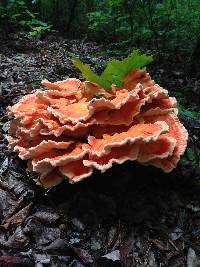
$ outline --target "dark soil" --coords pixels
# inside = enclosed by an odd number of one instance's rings
[[[187,115],[187,112],[182,112],[180,118],[188,130],[190,135],[187,151],[176,170],[169,174],[165,174],[158,169],[128,162],[120,166],[115,166],[110,170],[103,174],[96,171],[94,175],[82,182],[72,185],[66,181],[54,188],[47,190],[35,185],[32,181],[32,177],[25,172],[26,163],[21,161],[16,155],[8,150],[5,137],[8,127],[8,119],[6,113],[6,107],[17,102],[19,98],[39,88],[41,79],[48,79],[52,81],[62,80],[68,77],[79,77],[79,73],[75,70],[71,63],[71,54],[75,54],[85,61],[96,67],[97,71],[101,70],[109,58],[120,57],[124,54],[121,48],[113,44],[105,46],[82,40],[71,40],[50,36],[42,40],[14,37],[9,40],[1,40],[0,47],[0,219],[0,266],[30,266],[111,267],[130,266],[175,267],[182,266],[195,267],[200,266],[200,167],[199,163],[200,149],[200,120]],[[169,90],[170,94],[176,96],[181,104],[190,112],[199,111],[200,95],[200,82],[198,73],[193,73],[189,75],[190,55],[185,52],[168,51],[157,55],[155,61],[149,68],[152,77],[160,84]]]

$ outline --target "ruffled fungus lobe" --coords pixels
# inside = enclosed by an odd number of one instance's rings
[[[91,175],[95,168],[103,172],[112,167],[113,163],[121,164],[127,160],[136,160],[144,164],[150,164],[160,168],[165,172],[170,172],[175,168],[186,147],[188,133],[177,117],[176,99],[168,96],[168,92],[155,83],[144,68],[128,72],[123,81],[123,86],[112,85],[110,89],[106,90],[92,81],[82,82],[76,79],[68,79],[64,81],[52,83],[46,80],[41,83],[46,87],[46,91],[38,91],[22,98],[17,104],[8,108],[8,112],[12,119],[10,125],[10,135],[8,139],[10,149],[18,153],[20,158],[28,161],[28,170],[37,172],[39,176],[37,183],[49,187],[55,186],[67,177],[71,183],[79,181]]]

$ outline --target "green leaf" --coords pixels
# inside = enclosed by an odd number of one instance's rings
[[[196,118],[200,117],[200,112],[190,111],[189,111],[182,105],[178,102],[177,105],[179,112],[180,115],[187,116],[192,118]]]
[[[39,34],[38,33],[37,31],[32,31],[28,33],[31,35],[29,36],[35,37]]]
[[[35,18],[35,14],[31,12],[28,10],[26,10],[26,12],[31,18]]]
[[[98,92],[94,94],[96,98],[100,98],[101,97],[100,92],[99,94]]]
[[[25,2],[23,1],[18,1],[17,4],[23,6],[25,5]]]
[[[191,148],[187,148],[186,151],[186,153],[188,160],[193,161],[193,162],[197,160],[197,158],[196,154]]]
[[[113,60],[109,62],[108,63],[105,69],[101,75],[98,75],[93,72],[88,64],[86,64],[82,63],[79,59],[74,56],[73,55],[72,61],[75,66],[76,67],[80,70],[82,74],[85,79],[96,83],[102,86],[103,88],[108,89],[110,88],[112,84],[114,84],[118,86],[122,86],[123,84],[122,79],[132,70],[141,68],[153,61],[153,60],[152,56],[148,56],[144,54],[141,54],[139,50],[134,50],[131,54],[127,55],[129,56],[122,60]]]
[[[39,86],[41,84],[41,80],[37,80],[33,82],[30,84],[34,86]]]
[[[20,19],[19,24],[23,26],[27,25],[27,21],[23,20],[21,20]]]
[[[99,80],[100,77],[92,71],[89,65],[87,64],[82,63],[79,59],[74,56],[72,57],[72,61],[76,68],[77,67],[81,72],[83,77],[88,80],[99,84],[100,80],[99,82],[100,78]]]

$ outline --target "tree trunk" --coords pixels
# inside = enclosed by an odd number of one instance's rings
[[[54,0],[53,5],[54,10],[53,15],[54,13],[53,18],[53,23],[55,27],[55,28],[59,29],[59,1],[58,0]]]
[[[67,24],[66,27],[66,31],[69,32],[71,27],[71,25],[75,16],[75,11],[78,1],[79,0],[73,0],[72,9],[71,7],[69,19]]]
[[[197,73],[200,78],[200,68],[199,70],[200,62],[200,35],[197,40],[197,42],[193,50],[190,60],[189,69],[189,73],[191,76],[195,76]]]

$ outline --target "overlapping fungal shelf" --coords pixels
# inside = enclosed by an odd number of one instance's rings
[[[103,172],[112,167],[113,163],[121,164],[128,160],[136,160],[141,163],[153,165],[161,169],[165,172],[170,172],[175,168],[186,147],[188,133],[177,117],[176,99],[168,96],[168,92],[153,81],[145,69],[138,69],[130,72],[123,80],[124,84],[120,87],[113,85],[109,90],[105,90],[98,85],[89,81],[83,82],[77,79],[69,79],[53,83],[45,80],[41,83],[46,89],[23,97],[16,105],[7,108],[11,119],[8,140],[10,149],[18,153],[20,158],[28,161],[27,167],[29,171],[33,171],[38,173],[37,183],[48,188],[57,185],[64,179],[68,178],[70,183],[74,183],[92,175],[95,168]]]

